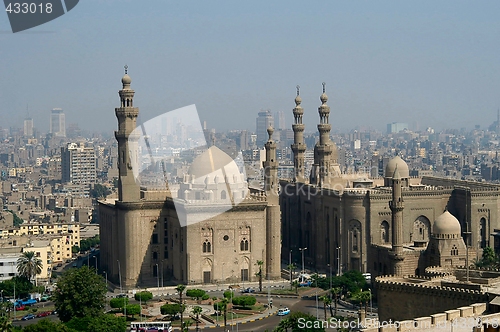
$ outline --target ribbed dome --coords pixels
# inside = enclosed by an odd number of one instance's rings
[[[202,153],[202,154],[195,158],[189,170],[189,174],[195,176],[196,179],[214,172],[215,171],[223,168],[227,168],[228,164],[234,163],[236,167],[236,171],[238,169],[233,159],[228,155],[217,147],[212,145],[208,150]]]
[[[397,156],[392,159],[389,162],[386,167],[385,172],[385,177],[388,178],[392,178],[396,169],[398,170],[400,178],[404,179],[405,178],[409,178],[409,169],[407,164],[401,157]]]
[[[433,225],[433,235],[443,235],[447,234],[454,235],[461,235],[461,227],[459,222],[450,212],[446,211],[436,219]]]

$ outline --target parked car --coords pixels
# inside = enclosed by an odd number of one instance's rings
[[[33,314],[28,314],[24,316],[23,316],[21,320],[26,321],[26,320],[30,320],[35,318],[37,317]]]
[[[41,302],[45,302],[50,300],[50,295],[44,294],[46,295],[43,295],[40,299]]]
[[[36,315],[36,317],[45,317],[50,315],[53,313],[50,311],[44,311],[46,312],[42,312]]]
[[[21,311],[25,310],[25,305],[16,305],[15,308],[16,311]]]
[[[278,316],[284,316],[290,314],[290,309],[286,307],[282,308],[281,307],[278,311]]]
[[[255,293],[255,290],[249,287],[247,288],[245,288],[241,290],[241,293]]]

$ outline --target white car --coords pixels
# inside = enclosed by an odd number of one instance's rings
[[[278,311],[278,316],[284,316],[289,314],[290,313],[290,309],[286,307],[282,308],[281,307]]]

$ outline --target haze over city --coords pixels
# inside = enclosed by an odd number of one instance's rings
[[[500,5],[497,1],[486,1],[474,5],[464,1],[375,2],[371,1],[306,3],[297,1],[201,2],[86,0],[61,18],[27,31],[14,34],[10,32],[7,15],[0,15],[0,67],[0,121],[3,126],[21,126],[28,109],[38,129],[46,133],[51,108],[61,107],[66,114],[67,123],[77,123],[85,130],[112,132],[116,125],[114,110],[119,101],[117,93],[124,65],[128,64],[133,87],[137,91],[135,104],[141,109],[140,121],[145,121],[162,113],[195,103],[201,118],[218,131],[234,129],[254,129],[256,113],[262,109],[287,112],[287,126],[291,126],[296,84],[301,86],[306,131],[315,131],[318,120],[317,110],[322,81],[326,82],[333,131],[346,131],[357,127],[383,130],[388,122],[418,123],[419,130],[431,126],[437,129],[486,126],[494,122],[499,105],[500,67],[498,61],[500,24],[497,18]]]

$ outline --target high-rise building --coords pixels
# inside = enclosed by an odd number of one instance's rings
[[[54,136],[61,137],[66,137],[65,116],[63,110],[59,108],[56,108],[51,111],[50,126],[50,133],[54,134]]]
[[[406,129],[408,130],[409,128],[408,123],[402,123],[392,122],[394,123],[387,124],[387,132],[388,134],[393,133],[397,133]]]
[[[275,113],[274,120],[275,125],[277,130],[283,130],[287,129],[286,126],[286,119],[285,114],[283,111],[279,111]]]
[[[96,158],[94,149],[91,147],[85,147],[83,143],[79,145],[75,143],[70,143],[66,146],[61,148],[61,163],[62,181],[63,183],[84,184],[92,184],[96,182]]]
[[[24,130],[23,132],[25,137],[33,137],[33,129],[34,125],[33,123],[33,119],[28,117],[24,119]]]
[[[272,114],[270,110],[265,110],[267,111],[262,111],[258,113],[258,116],[256,120],[256,126],[257,142],[256,142],[258,146],[263,146],[266,142],[268,137],[267,130],[270,127],[274,127],[274,119]]]

